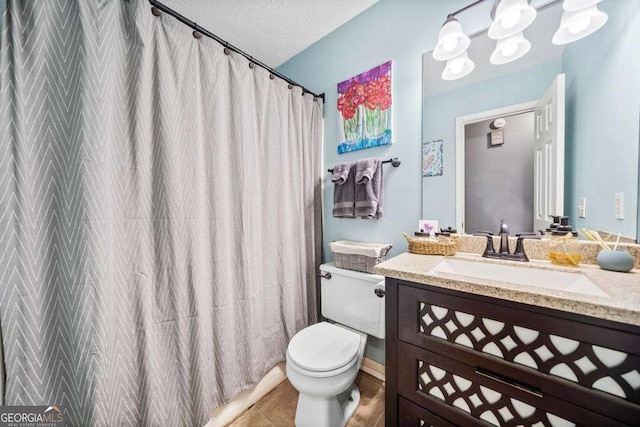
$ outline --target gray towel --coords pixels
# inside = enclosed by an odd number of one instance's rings
[[[332,181],[334,184],[334,199],[333,216],[340,218],[353,218],[355,201],[354,195],[355,175],[355,164],[350,162],[337,164],[333,169]]]
[[[364,218],[373,218],[378,219],[382,218],[383,208],[382,209],[383,192],[382,162],[374,158],[362,159],[356,163],[355,190],[355,215]]]

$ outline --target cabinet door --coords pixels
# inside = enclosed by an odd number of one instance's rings
[[[399,425],[403,427],[456,427],[455,425],[436,415],[418,406],[403,398],[399,398],[399,404],[398,408],[399,412]]]
[[[553,316],[554,311],[550,310],[546,313],[517,308],[515,303],[503,306],[498,300],[476,297],[457,296],[408,286],[400,286],[398,295],[399,339],[427,349],[449,345],[453,351],[461,348],[468,349],[491,358],[499,358],[515,366],[521,366],[522,375],[531,370],[547,374],[549,379],[558,378],[553,385],[562,396],[571,391],[567,386],[567,380],[598,393],[582,393],[578,399],[590,399],[593,404],[609,405],[619,400],[622,407],[637,418],[640,401],[640,336],[626,332]]]
[[[399,367],[402,367],[398,377],[398,390],[399,394],[433,413],[458,425],[509,426],[517,426],[521,425],[547,427],[585,426],[623,426],[624,424],[571,404],[552,396],[545,395],[513,380],[456,361],[447,357],[400,342],[398,346]]]

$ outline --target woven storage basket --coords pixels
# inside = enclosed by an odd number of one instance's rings
[[[440,255],[451,256],[456,254],[459,244],[459,236],[455,235],[450,237],[440,236],[437,237],[437,241],[430,240],[423,238],[415,238],[403,233],[403,236],[407,239],[409,252],[416,254],[429,255]]]
[[[338,241],[336,242],[331,242],[330,245],[336,267],[368,273],[373,273],[374,266],[386,260],[386,255],[393,245],[362,242]],[[357,251],[362,248],[364,251],[379,252],[381,256],[370,256],[354,253],[347,253]],[[349,246],[351,250],[345,251],[345,244]]]

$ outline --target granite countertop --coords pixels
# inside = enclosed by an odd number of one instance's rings
[[[640,326],[640,269],[635,269],[628,273],[619,273],[603,270],[593,265],[582,265],[576,268],[556,266],[547,261],[536,260],[526,263],[502,260],[487,259],[475,254],[459,253],[454,256],[445,258],[514,266],[524,268],[541,269],[583,274],[601,289],[608,297],[571,292],[471,277],[448,273],[442,273],[431,271],[446,257],[404,253],[375,266],[374,273],[384,276],[454,290],[574,313]]]

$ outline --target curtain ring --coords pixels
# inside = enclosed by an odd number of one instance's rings
[[[253,64],[255,63],[249,62],[249,68],[252,69],[253,69],[255,65]]]
[[[288,86],[288,89],[292,89],[293,87],[290,83]]]
[[[199,39],[203,36],[202,35],[199,31],[195,30],[194,29],[193,34],[192,32],[194,38]]]
[[[315,103],[317,101],[317,97],[314,97],[313,100]]]
[[[161,15],[161,10],[154,6],[152,7],[151,8],[151,13],[155,16],[157,17]]]
[[[302,95],[304,98],[305,93],[303,89],[301,96]]]
[[[231,53],[229,49],[226,47],[225,46],[224,50],[223,50],[225,55],[229,55]]]
[[[271,80],[274,80],[275,76],[272,74],[270,74],[269,77]]]

